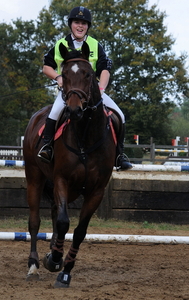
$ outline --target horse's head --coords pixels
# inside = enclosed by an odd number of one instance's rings
[[[60,53],[64,60],[62,66],[63,87],[64,99],[66,103],[65,112],[66,116],[71,119],[77,121],[81,119],[83,115],[83,112],[87,109],[91,96],[92,85],[94,84],[94,80],[96,81],[94,72],[88,60],[90,51],[88,44],[84,41],[81,51],[73,50],[70,51],[61,43],[59,47]]]

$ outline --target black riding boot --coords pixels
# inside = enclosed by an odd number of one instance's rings
[[[56,120],[55,120],[48,118],[47,117],[43,135],[44,136],[43,139],[44,145],[40,150],[38,154],[38,158],[39,156],[44,162],[49,163],[50,163],[53,157],[53,140],[55,132],[55,128]]]
[[[132,168],[132,164],[129,161],[126,155],[125,153],[124,155],[124,142],[125,128],[123,123],[122,132],[119,138],[117,147],[116,152],[116,168],[119,169],[123,170],[127,170]]]

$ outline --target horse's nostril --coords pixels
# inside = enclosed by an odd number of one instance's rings
[[[70,118],[72,120],[78,121],[82,118],[83,114],[83,111],[81,107],[79,107],[79,106],[74,109],[73,109],[69,106],[67,106],[65,110],[65,112],[66,116]]]
[[[83,111],[81,107],[78,107],[76,110],[76,115],[79,117],[83,116]]]
[[[79,121],[82,117],[83,115],[83,111],[81,107],[77,107],[76,109],[72,111],[71,118],[71,119]]]

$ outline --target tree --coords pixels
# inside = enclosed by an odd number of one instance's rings
[[[82,5],[87,7],[91,10],[93,18],[90,34],[99,40],[113,61],[112,79],[108,91],[110,95],[118,104],[124,112],[127,118],[127,135],[132,136],[139,133],[142,138],[140,142],[149,142],[150,137],[153,136],[156,143],[166,143],[172,134],[170,120],[168,119],[170,112],[175,108],[175,101],[181,101],[181,94],[188,91],[188,80],[187,72],[185,68],[186,54],[177,57],[172,51],[172,47],[174,40],[171,36],[166,34],[166,28],[163,24],[166,14],[157,10],[156,4],[149,9],[147,0],[111,0],[107,1],[101,0],[67,1],[53,0],[49,10],[53,16],[58,16],[59,27],[65,34],[65,18],[72,7]]]
[[[1,129],[0,144],[14,145],[21,142],[19,136],[23,135],[28,122],[32,114],[42,107],[49,103],[52,98],[50,92],[39,87],[43,87],[47,81],[41,71],[42,67],[42,51],[39,51],[39,46],[36,45],[36,29],[33,21],[23,22],[19,19],[13,22],[13,25],[8,25],[4,23],[0,24],[0,33],[1,43],[0,48],[1,52],[0,57],[0,65],[2,71],[0,75],[0,99],[0,117]]]
[[[34,88],[52,83],[41,72],[43,55],[53,46],[56,40],[70,32],[66,23],[68,14],[73,7],[81,5],[88,7],[92,13],[93,19],[90,34],[101,42],[107,53],[113,61],[113,66],[110,84],[107,91],[124,112],[127,118],[127,143],[134,134],[139,134],[141,143],[148,143],[152,135],[156,143],[165,144],[172,136],[170,113],[174,108],[177,100],[178,104],[182,99],[180,95],[189,93],[188,88],[188,77],[185,65],[187,54],[182,54],[178,57],[171,51],[174,40],[171,36],[166,34],[166,28],[163,24],[165,13],[158,11],[156,4],[148,9],[148,0],[84,0],[78,1],[52,0],[49,9],[43,9],[36,21],[23,22],[19,19],[13,22],[13,26],[0,23],[0,37],[2,41],[0,57],[0,64],[3,70],[0,76],[0,89],[1,95],[27,89],[31,92],[11,96],[7,99],[3,98],[0,104],[2,108],[0,115],[2,121],[5,114],[7,120],[12,119],[19,124],[18,133],[23,134],[27,121],[33,112],[52,101],[52,91],[45,89],[31,90]]]

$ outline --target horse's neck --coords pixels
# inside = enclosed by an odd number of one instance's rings
[[[99,107],[97,110],[92,112],[92,114],[86,114],[83,118],[78,124],[77,129],[77,133],[80,139],[84,139],[86,143],[90,143],[90,144],[97,141],[99,139],[103,137],[104,133],[106,127],[107,119],[104,113],[103,108]]]

